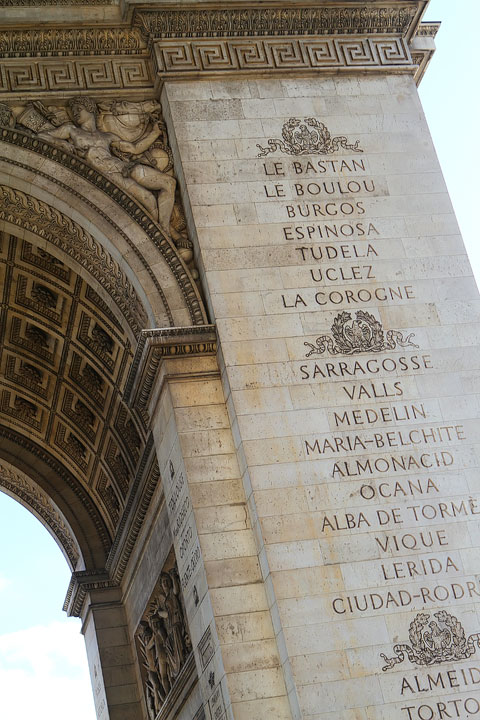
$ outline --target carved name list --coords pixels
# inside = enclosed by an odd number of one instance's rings
[[[358,143],[343,137],[332,137],[325,125],[315,118],[291,118],[283,125],[282,138],[269,139],[267,147],[258,146],[265,177],[264,194],[275,206],[276,217],[283,217],[279,241],[291,247],[291,289],[269,293],[271,312],[312,314],[319,319],[318,336],[304,338],[303,360],[294,363],[294,373],[299,383],[319,385],[325,390],[328,431],[303,437],[304,458],[315,461],[320,469],[317,483],[308,487],[311,504],[320,519],[321,547],[326,564],[340,564],[344,586],[326,596],[325,615],[336,622],[401,612],[411,614],[410,628],[404,627],[410,641],[378,656],[378,672],[386,671],[403,662],[427,666],[473,658],[480,643],[477,627],[463,628],[453,608],[479,602],[480,586],[477,576],[465,572],[459,550],[468,544],[468,522],[480,517],[480,500],[456,474],[474,464],[465,425],[444,419],[437,399],[419,396],[415,378],[438,370],[436,353],[423,345],[414,332],[385,327],[382,321],[382,308],[401,307],[411,326],[415,327],[417,305],[436,301],[417,283],[398,273],[394,282],[387,261],[396,250],[395,233],[384,234],[384,218],[378,216],[378,199],[389,195],[386,177],[372,177],[368,158]],[[420,701],[422,691],[477,691],[480,675],[478,665],[456,665],[431,674],[405,669],[394,694],[399,702],[395,717],[421,720],[442,717],[469,717],[480,712],[480,704],[473,696],[438,704]]]

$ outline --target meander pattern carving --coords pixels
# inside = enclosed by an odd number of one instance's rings
[[[408,47],[403,39],[385,36],[380,38],[351,39],[345,38],[268,38],[187,40],[183,38],[173,41],[163,40],[155,45],[155,58],[158,72],[166,76],[173,75],[181,76],[190,73],[221,71],[234,71],[241,72],[251,70],[285,71],[322,69],[346,67],[356,68],[411,65],[411,61]]]
[[[407,5],[396,9],[387,3],[376,8],[342,6],[334,8],[297,7],[293,8],[229,8],[227,12],[219,8],[174,10],[162,8],[161,12],[143,9],[134,12],[133,27],[122,25],[111,27],[10,29],[0,32],[0,94],[57,92],[72,93],[83,91],[101,93],[105,90],[115,90],[127,93],[133,90],[153,90],[155,70],[167,76],[201,72],[262,70],[277,71],[313,70],[321,68],[407,66],[412,63],[406,39],[416,16],[415,9]],[[66,0],[0,0],[0,6],[71,4]],[[98,0],[72,0],[73,4],[105,4]],[[35,63],[25,63],[20,58],[35,57]],[[428,27],[423,34],[435,34]],[[364,33],[364,38],[352,37]]]

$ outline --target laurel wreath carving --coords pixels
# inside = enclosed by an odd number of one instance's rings
[[[389,330],[385,333],[381,323],[370,313],[360,310],[355,313],[355,320],[352,320],[352,315],[348,312],[339,313],[335,318],[331,328],[333,338],[328,335],[318,336],[314,344],[309,342],[303,344],[311,349],[306,353],[306,358],[315,355],[321,355],[327,351],[332,355],[342,354],[347,355],[368,352],[379,352],[394,350],[397,346],[419,348],[412,340],[414,333],[409,333],[405,339],[401,332],[396,330]]]
[[[395,655],[389,658],[382,652],[381,656],[386,663],[382,670],[386,671],[393,668],[398,664],[404,661],[406,655],[411,663],[428,666],[468,658],[476,652],[477,647],[480,648],[480,633],[472,634],[467,639],[463,626],[457,618],[443,610],[433,614],[436,620],[432,620],[430,613],[419,613],[410,624],[409,631],[410,644],[396,644],[393,648]]]
[[[333,154],[341,148],[355,152],[364,152],[358,146],[358,140],[353,144],[349,144],[346,136],[339,136],[332,138],[330,133],[325,124],[314,118],[305,118],[303,122],[296,118],[291,118],[283,125],[282,132],[283,139],[268,139],[268,147],[257,146],[261,151],[256,157],[263,157],[278,150],[288,155]]]

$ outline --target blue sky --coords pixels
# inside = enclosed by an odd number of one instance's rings
[[[14,720],[59,720],[67,716],[71,720],[95,720],[95,715],[83,637],[80,633],[80,620],[66,617],[61,609],[70,578],[69,568],[57,544],[36,518],[18,503],[0,492],[0,545],[3,549],[0,564],[0,717]]]
[[[480,0],[431,0],[425,19],[442,21],[442,26],[436,38],[436,52],[420,86],[420,96],[465,243],[477,280],[480,285],[480,246],[478,234],[478,192],[475,185],[480,159],[480,142],[479,137],[480,123],[479,74],[480,66],[478,53],[480,18]]]
[[[0,710],[2,717],[18,720],[59,720],[64,717],[74,720],[94,720],[95,716],[79,620],[67,619],[61,609],[70,574],[63,556],[53,540],[36,519],[14,501],[0,493],[0,540],[3,551],[0,564]],[[480,278],[480,250],[476,226],[478,195],[475,183],[476,172],[480,159],[479,123],[480,103],[478,92],[478,29],[480,25],[480,0],[431,0],[426,20],[442,20],[442,27],[437,38],[437,51],[420,88],[421,98],[468,251],[479,282]]]

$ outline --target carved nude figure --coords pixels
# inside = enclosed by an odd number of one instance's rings
[[[128,118],[129,113],[135,116],[130,108],[121,103],[117,111],[105,115],[105,125],[115,128],[116,132],[100,130],[97,124],[99,109],[95,101],[88,97],[75,97],[68,103],[73,121],[64,122],[57,127],[39,132],[38,136],[48,139],[69,152],[73,150],[82,157],[94,168],[108,177],[119,187],[134,197],[139,203],[145,207],[166,234],[170,235],[170,220],[174,206],[176,181],[172,176],[155,167],[156,163],[145,158],[145,154],[163,132],[157,122],[152,121],[141,138],[133,142],[122,138],[120,134],[132,136],[132,129],[128,123],[119,121],[121,113]]]

